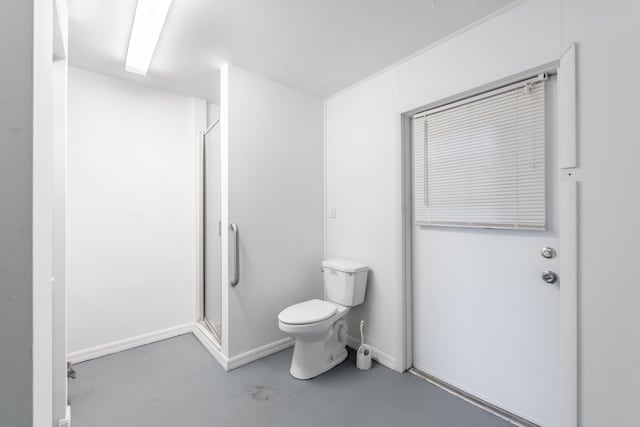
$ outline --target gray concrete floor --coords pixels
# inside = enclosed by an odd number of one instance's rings
[[[355,368],[353,351],[343,364],[312,380],[300,381],[291,377],[288,372],[292,351],[287,350],[226,373],[192,335],[189,334],[75,365],[78,379],[70,381],[70,397],[73,427],[209,427],[306,426],[339,427],[346,426],[379,427],[506,427],[510,424],[408,373],[399,374],[375,363],[370,371],[360,371]]]

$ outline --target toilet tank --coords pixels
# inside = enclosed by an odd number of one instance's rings
[[[342,259],[330,259],[322,262],[322,268],[324,284],[325,299],[332,301],[341,305],[350,307],[358,305],[364,302],[367,278],[369,267],[365,264],[354,261]]]

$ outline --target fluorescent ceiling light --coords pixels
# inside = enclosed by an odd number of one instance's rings
[[[145,76],[146,75],[171,4],[172,0],[138,0],[133,24],[131,32],[125,67],[126,71]]]

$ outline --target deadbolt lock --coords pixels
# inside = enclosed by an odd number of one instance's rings
[[[556,282],[558,278],[556,273],[552,271],[544,271],[541,276],[544,281],[549,284],[552,284]]]

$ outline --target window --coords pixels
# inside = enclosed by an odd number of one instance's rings
[[[414,174],[414,220],[418,225],[545,230],[545,75],[446,105],[415,115],[412,119]]]

